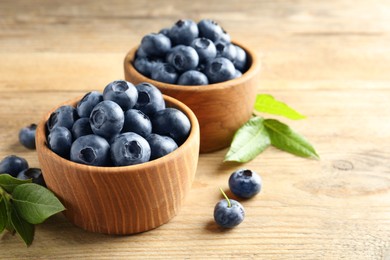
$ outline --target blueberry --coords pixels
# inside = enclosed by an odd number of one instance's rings
[[[243,73],[244,72],[246,71],[247,67],[247,55],[245,51],[240,47],[236,45],[235,44],[236,52],[236,57],[233,63],[236,69]]]
[[[163,34],[150,33],[152,34],[150,34],[145,35],[142,39],[141,44],[140,46],[147,56],[157,56],[162,57],[168,52],[171,47],[171,41],[168,37]]]
[[[89,119],[92,131],[96,134],[108,139],[113,136],[121,132],[124,122],[124,112],[118,104],[114,102],[109,100],[105,100],[96,105],[92,111]]]
[[[198,54],[195,50],[195,49],[189,46],[185,46],[179,45],[181,47],[177,48],[173,48],[171,52],[169,54],[167,58],[168,63],[170,63],[176,70],[181,72],[194,69],[198,66],[199,62],[199,58]]]
[[[178,85],[207,85],[208,83],[208,79],[206,76],[206,75],[199,71],[194,70],[191,70],[184,72],[179,78],[177,82]]]
[[[235,72],[234,78],[238,78],[242,76],[242,75],[241,71],[240,71],[236,69]]]
[[[154,71],[155,67],[156,67],[163,62],[157,59],[153,59],[148,57],[137,57],[134,61],[134,66],[138,72],[147,77],[150,77],[152,72]]]
[[[170,29],[171,28],[164,28],[160,30],[159,33],[164,35],[168,37],[169,37]]]
[[[22,180],[26,180],[31,179],[33,183],[46,187],[46,185],[42,174],[41,169],[37,168],[29,168],[19,172],[19,174],[17,176],[18,179]]]
[[[179,20],[174,24],[170,30],[169,35],[172,42],[175,45],[181,44],[186,45],[190,45],[193,40],[198,37],[199,33],[198,27],[196,23],[194,21],[187,19],[183,20]]]
[[[232,199],[229,199],[230,203],[230,207],[228,201],[229,200],[223,199],[217,203],[214,209],[214,216],[215,222],[219,225],[224,228],[232,228],[240,224],[244,219],[245,215],[245,211],[243,206],[238,202]]]
[[[217,54],[217,51],[215,46],[213,42],[210,40],[206,38],[197,38],[191,43],[191,47],[193,47],[198,54],[199,58],[199,62],[202,63],[206,62],[215,58]]]
[[[35,141],[35,137],[37,125],[36,124],[32,124],[28,126],[23,128],[19,131],[19,142],[25,147],[29,149],[34,149],[36,148]]]
[[[89,117],[91,112],[96,105],[102,101],[103,101],[103,96],[100,92],[96,91],[91,91],[84,95],[84,96],[77,104],[76,108],[77,112],[80,117]]]
[[[16,177],[19,173],[20,172],[26,169],[28,169],[28,163],[24,158],[14,155],[10,155],[3,158],[0,162],[0,174],[8,174],[14,177]]]
[[[227,59],[222,57],[218,57],[211,61],[207,66],[205,70],[205,73],[208,78],[210,83],[216,83],[226,81],[234,78],[235,74],[235,68],[233,64],[230,60]]]
[[[118,80],[110,83],[106,86],[103,92],[103,99],[106,100],[110,100],[115,102],[116,103],[125,111],[134,107],[135,103],[136,103],[138,98],[138,94],[137,90],[133,84],[129,82],[122,80]]]
[[[110,146],[104,138],[97,135],[88,135],[82,136],[75,140],[71,146],[70,157],[71,161],[83,164],[97,166],[108,166],[110,163]]]
[[[139,58],[144,58],[148,57],[147,53],[145,52],[141,46],[136,50],[136,56],[134,57]]]
[[[71,132],[67,128],[59,126],[52,129],[47,138],[49,148],[54,152],[60,156],[64,158],[69,158],[70,146],[71,148],[72,142],[72,136]]]
[[[221,34],[219,39],[217,40],[222,41],[226,43],[231,43],[231,38],[229,34],[222,28],[222,34]]]
[[[191,124],[189,120],[185,114],[179,110],[174,108],[166,108],[155,113],[151,119],[153,132],[162,135],[168,136],[172,138],[180,146],[187,138],[190,132],[191,128]]]
[[[152,131],[152,127],[151,122],[148,116],[143,113],[142,111],[135,109],[130,109],[125,112],[124,117],[125,117],[122,132],[133,132],[138,134],[145,138],[149,135],[150,135]]]
[[[51,114],[47,122],[47,127],[50,132],[53,128],[60,126],[70,129],[72,128],[74,121],[78,119],[78,115],[76,110],[73,106],[67,105],[66,106],[62,106],[58,108],[52,113]]]
[[[217,57],[224,57],[228,59],[233,62],[235,61],[237,54],[237,49],[235,45],[221,41],[217,41],[215,44],[217,51]]]
[[[220,25],[216,22],[212,20],[208,19],[202,19],[198,24],[199,34],[202,38],[203,37],[207,38],[214,42],[220,39],[224,32]]]
[[[81,136],[92,134],[93,134],[93,132],[90,125],[89,118],[86,118],[82,117],[84,118],[79,118],[79,119],[74,122],[76,123],[74,123],[71,131],[72,135],[73,138],[76,139]]]
[[[135,133],[129,132],[118,135],[114,140],[111,145],[110,154],[111,152],[111,158],[115,166],[122,166],[138,164],[143,163],[149,161],[151,153],[150,147],[147,141],[141,136]]]
[[[178,76],[178,75],[174,67],[171,65],[167,63],[159,63],[154,69],[151,75],[151,78],[157,81],[158,81],[171,84],[175,84],[177,80]]]
[[[243,198],[250,198],[254,196],[259,193],[261,189],[262,183],[261,177],[255,172],[247,169],[241,169],[232,173],[229,179],[229,187],[232,193],[237,196]]]
[[[134,86],[137,88],[138,94],[138,99],[136,104],[133,108],[140,110],[144,113],[149,116],[160,110],[165,109],[165,102],[162,95],[160,90],[153,85],[149,83],[144,82]]]
[[[153,160],[164,156],[172,152],[178,148],[178,147],[175,141],[171,138],[167,136],[163,136],[156,134],[150,134],[146,139],[148,142],[150,146],[151,150],[151,155],[150,160]]]

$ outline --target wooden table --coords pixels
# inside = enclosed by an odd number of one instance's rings
[[[152,258],[205,259],[209,258],[272,259],[390,259],[390,16],[390,3],[384,0],[372,1],[335,0],[323,1],[259,1],[162,1],[42,1],[1,0],[0,5],[0,158],[13,153],[25,157],[33,167],[39,167],[36,153],[23,148],[18,142],[17,134],[21,127],[40,120],[46,111],[61,102],[80,95],[90,90],[100,90],[111,80],[123,78],[123,59],[127,51],[139,42],[143,35],[170,25],[180,18],[213,18],[220,22],[234,39],[245,42],[254,49],[263,61],[262,77],[258,84],[258,92],[271,94],[309,117],[302,121],[283,120],[305,136],[313,143],[321,157],[320,161],[302,159],[270,147],[252,162],[242,165],[221,163],[227,149],[200,156],[197,174],[193,187],[180,213],[169,223],[149,232],[131,236],[112,236],[85,232],[69,223],[60,213],[36,228],[35,242],[27,249],[19,237],[4,234],[0,240],[0,259],[30,258],[35,259],[105,259]],[[218,187],[227,188],[227,181],[231,171],[244,167],[258,171],[265,182],[260,196],[243,202],[247,212],[246,220],[234,230],[222,230],[213,223],[213,206],[221,198]]]

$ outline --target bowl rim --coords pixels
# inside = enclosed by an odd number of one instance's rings
[[[189,135],[184,143],[181,145],[174,151],[162,157],[144,163],[125,166],[99,166],[87,165],[71,161],[56,154],[47,146],[46,127],[46,123],[52,112],[53,112],[59,107],[63,105],[73,105],[84,96],[81,96],[68,100],[56,106],[47,112],[38,124],[36,131],[36,145],[38,154],[44,154],[54,160],[59,164],[63,164],[75,169],[79,169],[82,172],[90,172],[94,171],[106,174],[119,174],[127,172],[128,173],[140,170],[146,170],[164,164],[177,156],[184,154],[186,150],[190,149],[190,146],[194,138],[198,138],[198,144],[200,137],[199,123],[195,115],[191,109],[179,100],[163,94],[164,101],[172,106],[177,108],[185,114],[189,119],[191,123],[191,129]],[[199,151],[199,144],[198,149]]]
[[[222,82],[205,85],[197,85],[193,86],[189,85],[183,85],[171,84],[158,81],[152,79],[145,76],[137,71],[133,65],[133,61],[137,50],[139,45],[132,48],[126,55],[124,60],[124,64],[125,74],[127,73],[136,75],[141,81],[150,83],[161,89],[168,89],[174,91],[188,92],[192,92],[212,90],[221,90],[235,86],[243,83],[254,77],[259,73],[260,69],[260,62],[255,53],[247,47],[240,43],[236,41],[232,41],[230,42],[242,48],[247,54],[250,59],[250,66],[247,71],[244,72],[241,77],[226,81]]]

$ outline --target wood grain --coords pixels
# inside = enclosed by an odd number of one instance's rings
[[[222,164],[226,150],[200,155],[196,176],[191,190],[178,215],[168,223],[152,231],[130,236],[103,235],[84,231],[70,223],[63,215],[58,214],[37,227],[34,244],[26,250],[20,238],[5,233],[0,241],[0,259],[138,259],[153,258],[168,259],[362,259],[387,260],[390,256],[390,147],[390,73],[390,3],[384,0],[366,1],[339,0],[319,1],[300,0],[274,1],[255,0],[237,1],[150,1],[53,1],[2,0],[0,6],[0,155],[17,154],[26,158],[33,167],[39,167],[36,153],[18,145],[17,133],[20,128],[32,122],[38,122],[47,111],[61,102],[81,95],[89,90],[100,90],[111,80],[123,77],[123,57],[130,48],[138,44],[143,35],[169,25],[183,17],[198,19],[211,17],[218,20],[236,41],[244,42],[256,51],[262,62],[262,73],[258,85],[258,93],[268,93],[287,103],[308,117],[302,121],[283,120],[311,141],[321,157],[320,161],[304,160],[271,148],[246,165]],[[226,189],[229,173],[240,167],[247,167],[260,172],[264,182],[263,190],[255,199],[242,201],[247,213],[245,220],[238,228],[226,231],[214,226],[212,214],[214,205],[221,198],[218,187]]]

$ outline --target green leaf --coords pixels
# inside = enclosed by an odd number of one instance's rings
[[[256,98],[255,106],[254,107],[258,112],[262,112],[277,115],[283,116],[294,120],[304,119],[306,117],[305,116],[296,111],[283,102],[276,100],[273,96],[266,94],[259,94]]]
[[[248,162],[253,159],[270,145],[270,139],[268,134],[265,128],[263,123],[264,119],[260,117],[253,117],[240,128],[235,134],[229,150],[225,157],[224,161]]]
[[[41,223],[51,216],[65,209],[61,202],[57,199],[53,193],[47,189],[37,184],[30,183],[28,184],[24,184],[17,186],[14,190],[12,197],[13,204],[16,209],[21,217],[27,221],[32,224],[37,224]]]
[[[30,223],[29,223],[21,217],[15,208],[13,208],[11,212],[11,219],[13,227],[23,240],[27,246],[31,245],[34,237],[34,225]]]
[[[0,194],[0,234],[2,233],[7,226],[8,222],[8,212],[6,203],[6,199],[4,198],[2,194]]]
[[[15,178],[8,174],[0,174],[0,187],[1,187],[9,193],[12,193],[15,187],[22,184],[27,183],[31,183],[31,179],[26,180],[22,180]]]
[[[311,158],[320,159],[314,148],[304,137],[295,132],[287,125],[282,123],[277,120],[273,119],[265,119],[264,124],[270,137],[272,145],[280,149],[299,156],[307,158]]]

